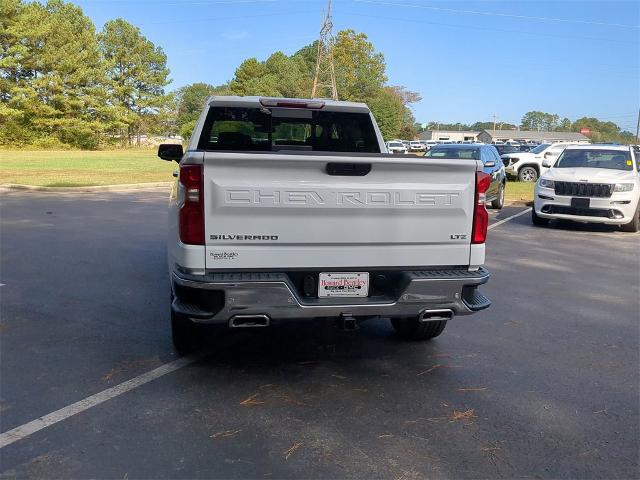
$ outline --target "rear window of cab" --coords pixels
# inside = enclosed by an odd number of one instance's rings
[[[210,107],[198,145],[200,150],[221,151],[272,151],[289,150],[312,151],[381,153],[371,117],[368,113],[296,109],[243,108],[234,107]]]

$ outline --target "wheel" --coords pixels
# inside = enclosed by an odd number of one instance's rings
[[[505,195],[505,191],[506,185],[502,182],[497,198],[491,202],[491,206],[493,209],[497,209],[499,210],[503,208],[504,204]]]
[[[424,322],[420,322],[417,317],[410,317],[408,318],[397,318],[391,319],[392,325],[399,337],[408,340],[428,340],[438,336],[443,332],[448,320]]]
[[[633,220],[627,223],[620,226],[621,230],[626,232],[630,232],[634,233],[640,231],[640,202],[634,216]]]
[[[538,178],[538,174],[537,170],[533,167],[529,166],[525,166],[520,169],[518,173],[518,180],[525,182],[535,182]]]
[[[199,337],[197,334],[198,326],[186,317],[175,313],[171,310],[171,321],[172,341],[175,348],[179,354],[187,354],[192,352],[197,349],[199,345],[198,342]]]
[[[537,215],[537,214],[534,207],[532,207],[532,223],[537,226],[544,226],[548,225],[549,221],[549,219],[543,218]]]

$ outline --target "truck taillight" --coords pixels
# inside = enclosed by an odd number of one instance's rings
[[[486,193],[490,186],[491,182],[491,177],[487,174],[483,172],[476,172],[476,179],[475,198],[473,220],[472,235],[471,244],[481,244],[486,241],[489,218],[486,208]]]
[[[185,165],[180,168],[180,182],[184,189],[184,202],[179,212],[179,230],[182,243],[194,245],[204,245],[204,225],[203,176],[202,165]]]

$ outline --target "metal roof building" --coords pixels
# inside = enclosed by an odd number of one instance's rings
[[[532,131],[520,130],[495,130],[495,132],[491,129],[481,131],[478,136],[478,140],[485,143],[491,143],[494,141],[506,141],[510,140],[521,141],[535,141],[540,143],[557,142],[590,142],[589,138],[577,132]]]

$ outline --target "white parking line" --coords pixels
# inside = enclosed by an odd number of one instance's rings
[[[513,219],[528,213],[531,212],[532,208],[530,207],[525,210],[513,215],[499,221],[493,224],[488,227],[489,230],[499,226]]]
[[[0,449],[29,436],[39,431],[91,408],[143,385],[195,362],[206,356],[207,351],[199,354],[183,357],[140,375],[113,387],[107,389],[22,425],[0,434]]]

